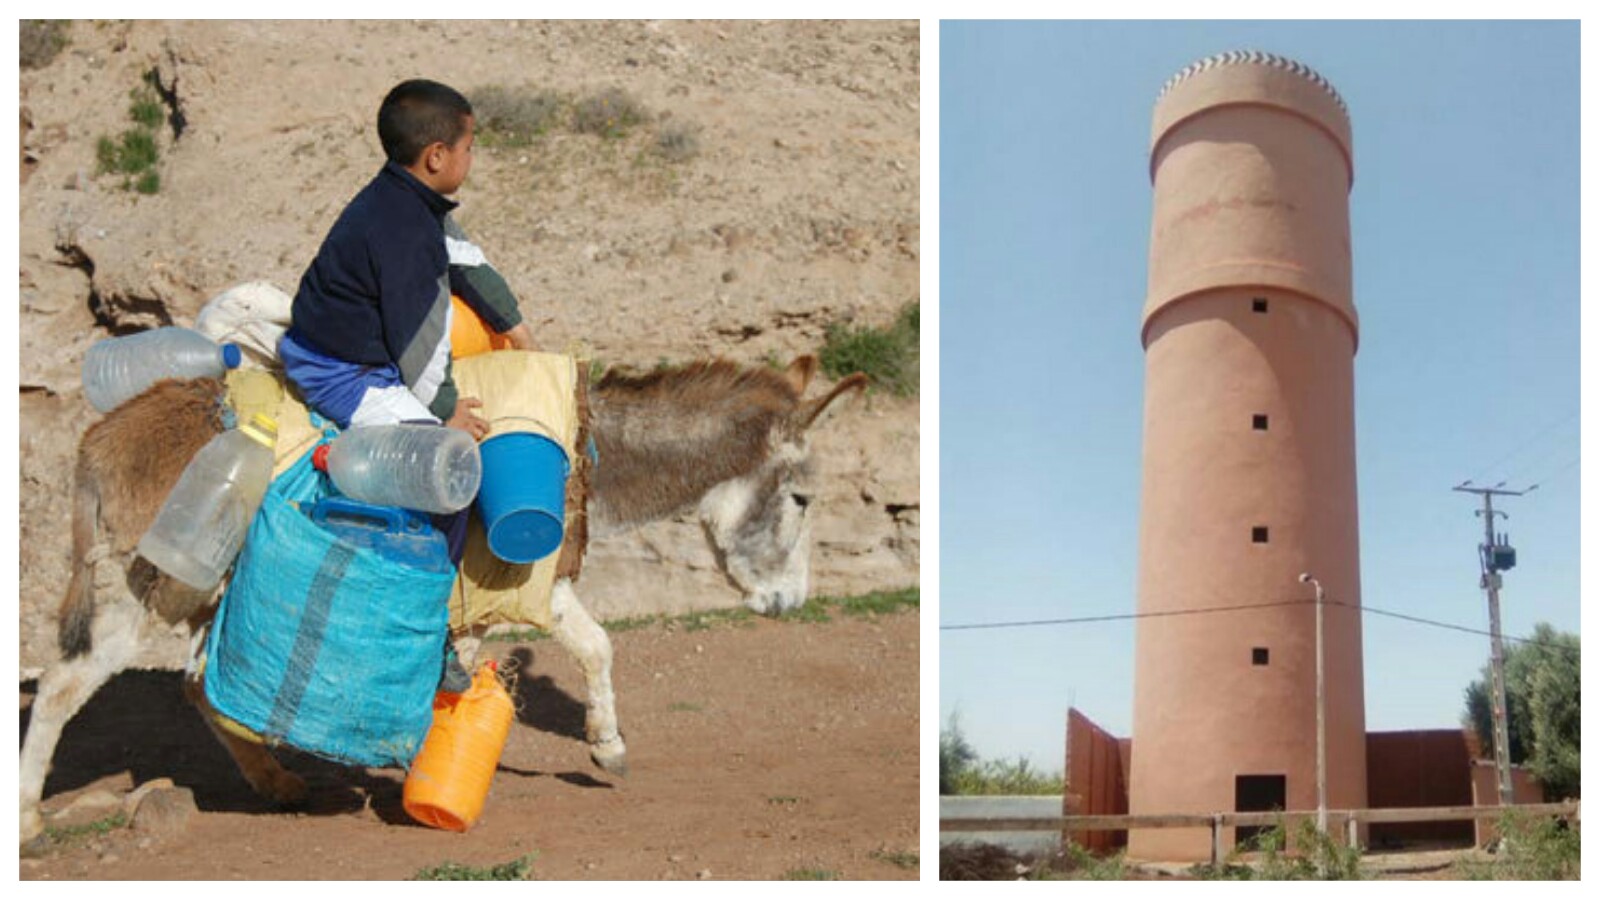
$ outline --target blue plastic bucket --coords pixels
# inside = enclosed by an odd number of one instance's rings
[[[487,534],[489,548],[495,556],[508,562],[520,564],[533,563],[560,548],[563,534],[565,485],[570,468],[568,457],[559,444],[541,435],[526,433],[515,433],[493,437],[479,444],[483,470],[481,485],[476,503]]]

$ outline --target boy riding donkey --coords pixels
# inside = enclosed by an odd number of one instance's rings
[[[458,204],[450,198],[464,183],[473,162],[474,116],[468,100],[449,86],[421,79],[401,82],[385,96],[378,114],[378,134],[388,162],[342,211],[303,277],[292,305],[292,325],[277,348],[287,375],[310,407],[343,429],[408,422],[442,423],[483,440],[490,424],[474,412],[482,401],[459,395],[451,377],[452,294],[459,297],[494,331],[505,335],[515,349],[536,349],[510,289],[450,215]],[[447,536],[452,564],[461,562],[468,511],[435,517],[435,525]],[[464,687],[465,676],[451,652],[445,689]]]

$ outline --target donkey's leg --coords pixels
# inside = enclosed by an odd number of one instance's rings
[[[614,695],[611,680],[612,650],[608,635],[580,603],[569,579],[559,579],[554,586],[551,602],[554,636],[576,659],[583,671],[587,686],[586,737],[591,746],[591,759],[604,770],[619,775],[626,775],[626,747],[617,726]]]
[[[229,754],[243,776],[257,794],[275,803],[286,806],[294,806],[303,802],[307,793],[304,779],[285,769],[266,747],[230,732],[221,726],[214,710],[205,696],[203,674],[186,676],[184,683],[185,695]]]
[[[88,650],[57,662],[41,674],[21,755],[19,774],[19,794],[21,814],[20,839],[24,843],[38,836],[43,829],[39,808],[44,783],[63,727],[106,681],[126,667],[137,651],[146,613],[141,605],[125,592],[115,591],[96,606],[90,626],[90,642]]]

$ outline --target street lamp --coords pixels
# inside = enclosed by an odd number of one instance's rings
[[[1324,589],[1320,582],[1308,573],[1300,573],[1299,582],[1308,583],[1314,585],[1316,610],[1315,621],[1317,747],[1317,764],[1316,768],[1318,817],[1317,821],[1319,833],[1327,834],[1326,746],[1325,719],[1324,659],[1323,623]]]

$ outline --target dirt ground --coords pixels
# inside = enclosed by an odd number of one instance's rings
[[[486,644],[485,653],[513,657],[526,673],[515,693],[521,707],[481,820],[463,836],[411,823],[399,805],[402,772],[345,768],[299,755],[288,762],[312,787],[306,810],[279,812],[254,796],[181,695],[176,672],[126,672],[101,691],[65,732],[46,791],[46,815],[92,790],[121,791],[162,776],[192,790],[200,810],[177,834],[149,836],[128,828],[64,841],[37,857],[21,859],[22,879],[405,879],[447,860],[485,868],[537,853],[532,876],[541,879],[773,879],[806,875],[854,879],[915,879],[918,848],[918,613],[905,612],[817,623],[759,620],[697,630],[659,625],[614,634],[619,721],[629,744],[629,774],[619,779],[591,765],[582,739],[583,685],[577,667],[553,641]],[[25,732],[31,685],[24,684],[22,720]]]

